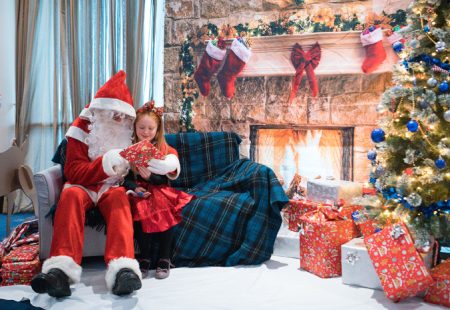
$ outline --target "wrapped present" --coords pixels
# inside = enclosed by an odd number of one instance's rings
[[[343,284],[353,285],[375,289],[382,290],[381,284],[368,253],[366,247],[362,238],[356,238],[342,245],[341,250],[342,278]]]
[[[336,277],[341,275],[341,245],[356,237],[357,232],[354,224],[351,219],[344,220],[338,215],[338,211],[327,207],[323,207],[315,211],[307,213],[300,220],[301,225],[300,236],[300,267],[305,270],[324,278],[331,277]]]
[[[161,159],[164,157],[160,151],[151,143],[147,140],[143,140],[130,146],[124,150],[120,152],[120,155],[127,160],[131,164],[133,164],[137,166],[148,167],[148,161],[154,158],[157,159]]]
[[[433,282],[433,281],[421,257],[415,248],[413,240],[404,223],[398,223],[386,227],[381,231],[366,237],[364,239],[368,252],[382,285],[383,290],[388,298],[396,302],[407,297],[414,296],[418,293],[427,289]]]
[[[358,228],[358,229],[364,238],[365,237],[371,235],[376,232],[380,231],[381,229],[377,223],[373,220],[368,217],[362,210],[356,210],[351,215],[353,220]]]
[[[300,249],[299,248],[299,233],[293,231],[289,229],[287,222],[283,221],[281,226],[276,237],[274,245],[273,255],[284,257],[299,258]]]
[[[433,285],[427,290],[424,300],[428,302],[445,306],[450,307],[450,259],[447,259],[437,266],[431,270],[431,275],[434,281]]]
[[[38,255],[39,251],[39,244],[27,244],[16,248],[12,250],[5,256],[4,257],[2,263],[4,264],[8,263],[21,262],[33,261]]]
[[[317,209],[317,204],[310,201],[304,200],[296,200],[290,199],[288,205],[283,211],[283,217],[287,223],[289,230],[296,232],[300,231],[299,230],[299,226],[300,219],[305,213],[313,211]]]
[[[20,284],[25,285],[29,285],[33,276],[40,272],[41,266],[41,262],[37,256],[31,261],[3,263],[1,268],[0,271],[0,276],[2,280],[0,285],[3,286]]]
[[[370,258],[366,247],[362,238],[356,238],[341,246],[342,268],[342,280],[344,284],[353,285],[382,290],[381,283]],[[420,253],[422,259],[426,267],[430,269],[433,263],[433,249],[431,249],[426,253]]]
[[[358,197],[362,195],[362,184],[355,182],[340,180],[316,179],[312,180],[307,180],[307,199],[312,201],[319,202],[324,202],[328,200],[338,203],[341,201],[343,201],[345,205],[350,205],[352,198]]]

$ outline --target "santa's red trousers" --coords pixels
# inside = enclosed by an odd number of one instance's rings
[[[86,210],[95,206],[93,202],[84,189],[77,187],[70,187],[63,190],[56,210],[50,256],[56,256],[63,255],[71,257],[77,264],[81,264],[84,239],[84,227]],[[111,259],[122,257],[134,258],[133,225],[129,202],[124,187],[113,187],[103,194],[98,201],[97,205],[105,220],[107,228],[106,245],[104,258],[107,265]]]

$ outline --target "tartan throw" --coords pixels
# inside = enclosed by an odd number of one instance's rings
[[[244,159],[240,159],[231,164],[213,179],[198,185],[188,192],[197,197],[182,210],[183,221],[173,229],[176,241],[173,258],[175,266],[226,266],[259,264],[269,259],[273,251],[274,242],[282,221],[280,211],[289,201],[273,171],[266,166]]]

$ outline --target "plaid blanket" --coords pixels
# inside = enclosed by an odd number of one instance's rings
[[[231,266],[241,264],[259,264],[270,258],[276,236],[281,224],[280,210],[288,203],[288,199],[274,173],[270,168],[243,158],[234,162],[224,169],[214,179],[197,185],[188,192],[197,196],[194,200],[184,208],[182,213],[183,219],[182,223],[175,227],[175,246],[173,259],[175,266]]]
[[[169,134],[165,136],[168,144],[175,148],[178,152],[181,167],[182,167],[179,177],[175,180],[171,182],[171,186],[182,188],[191,188],[199,184],[212,179],[216,176],[226,167],[230,164],[239,159],[239,145],[241,141],[240,137],[236,134],[231,132],[210,132],[206,133],[187,133]]]

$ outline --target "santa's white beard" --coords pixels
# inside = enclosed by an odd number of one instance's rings
[[[105,110],[95,110],[90,118],[89,133],[88,137],[85,139],[89,150],[88,155],[91,160],[94,160],[108,151],[112,149],[123,149],[131,145],[133,129],[132,128],[132,120],[124,115],[121,115],[120,122],[113,119],[114,112]]]

